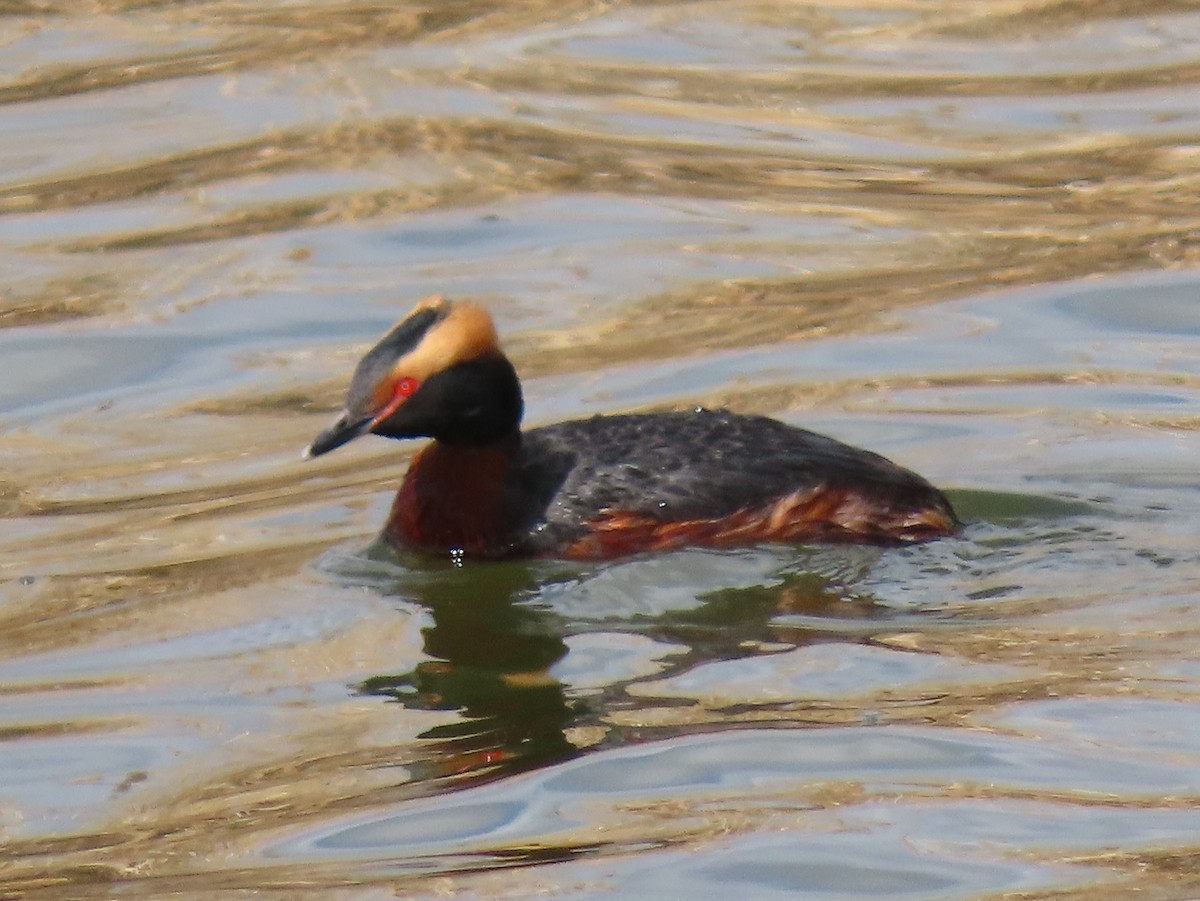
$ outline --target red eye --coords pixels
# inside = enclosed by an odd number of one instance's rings
[[[402,377],[392,384],[391,395],[386,403],[382,403],[382,396],[375,399],[382,405],[372,419],[371,429],[390,418],[418,389],[421,383],[415,378],[409,377]],[[380,392],[386,388],[387,382],[381,382],[379,386]]]

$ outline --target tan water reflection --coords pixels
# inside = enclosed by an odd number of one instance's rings
[[[1104,897],[1119,891],[1180,900],[1197,893],[1195,748],[1197,506],[1192,498],[1200,390],[1191,268],[1200,263],[1200,17],[1190,3],[526,3],[376,4],[2,3],[6,66],[0,78],[0,344],[0,825],[7,843],[0,895],[19,898],[196,897],[255,890],[274,897],[604,894],[794,891],[801,884],[817,895]],[[489,301],[525,378],[533,419],[709,403],[802,419],[910,462],[949,488],[974,525],[962,541],[909,552],[688,553],[594,570],[521,566],[474,569],[360,553],[381,521],[405,451],[384,442],[306,465],[296,455],[338,402],[358,351],[414,299],[435,290]],[[987,291],[1152,269],[1183,275],[1070,287],[927,310]]]

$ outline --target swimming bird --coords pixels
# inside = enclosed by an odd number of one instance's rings
[[[517,372],[501,350],[491,316],[477,303],[434,296],[423,301],[364,356],[354,372],[343,413],[306,449],[306,456],[318,457],[367,432],[395,439],[432,438],[413,458],[393,503],[383,536],[393,544],[456,557],[543,557],[605,559],[687,546],[730,547],[769,542],[907,544],[953,534],[959,523],[947,498],[922,477],[878,455],[767,417],[712,410],[598,416],[522,431],[523,399]]]

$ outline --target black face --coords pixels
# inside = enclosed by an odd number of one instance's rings
[[[419,344],[431,327],[448,315],[448,308],[443,306],[420,309],[404,319],[377,343],[363,358],[357,366],[348,392],[346,410],[333,425],[321,433],[305,451],[305,457],[315,457],[329,452],[368,431],[374,419],[372,393],[375,386],[388,376],[396,360],[410,352]]]
[[[369,431],[386,437],[401,438],[431,437],[446,443],[476,445],[489,443],[517,433],[523,412],[523,400],[518,378],[508,358],[498,354],[455,365],[429,378],[389,417],[376,423],[372,412],[359,400],[358,406],[350,406],[335,423],[316,438],[305,452],[309,458],[322,455]],[[353,405],[357,399],[352,388],[350,401]],[[354,380],[364,371],[361,363]]]
[[[355,370],[347,396],[347,411],[352,417],[361,418],[372,416],[372,397],[375,387],[388,377],[397,361],[415,349],[432,327],[448,315],[449,307],[444,305],[417,310],[399,323],[372,348],[360,361]]]
[[[373,433],[395,438],[431,437],[450,444],[486,444],[516,433],[523,413],[523,401],[519,381],[511,363],[503,355],[498,354],[458,364],[431,377],[389,417],[370,429]]]

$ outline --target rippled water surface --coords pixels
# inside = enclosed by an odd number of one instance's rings
[[[814,898],[1196,898],[1200,891],[1200,16],[1193,3],[1012,0],[833,2],[177,2],[0,0],[0,828],[0,898]],[[902,550],[767,547],[728,552],[692,550],[601,565],[452,562],[398,554],[373,542],[411,448],[372,438],[310,463],[298,454],[337,408],[357,355],[419,298],[435,291],[488,304],[523,375],[532,423],[624,410],[717,405],[774,415],[885,453],[945,486],[968,524],[961,538]]]

